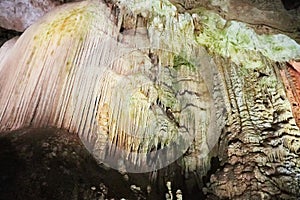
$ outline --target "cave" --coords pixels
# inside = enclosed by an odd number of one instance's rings
[[[82,0],[67,1],[49,0],[23,0],[17,3],[7,0],[2,0],[0,7],[0,199],[63,199],[85,200],[124,199],[172,200],[225,199],[300,199],[300,110],[299,106],[300,100],[300,5],[297,1],[275,0],[268,1],[226,0],[194,0]]]

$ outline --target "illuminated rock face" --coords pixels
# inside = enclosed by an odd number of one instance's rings
[[[231,20],[240,21],[246,23],[253,28],[259,33],[282,33],[288,35],[294,39],[299,43],[300,41],[299,33],[300,23],[300,18],[299,14],[300,9],[298,1],[279,0],[269,0],[265,1],[257,0],[169,0],[182,12],[188,12],[192,13],[197,12],[198,9],[204,8],[208,10],[214,10],[214,12],[219,14],[227,20]]]
[[[211,92],[218,77],[204,68],[213,69],[214,67],[204,49],[199,48],[193,52],[194,59],[190,62],[187,53],[165,45],[156,45],[156,41],[149,40],[144,27],[135,27],[131,30],[127,29],[121,33],[115,18],[105,4],[86,2],[77,4],[71,4],[52,12],[36,24],[32,26],[24,33],[11,50],[11,54],[6,56],[1,66],[0,86],[6,89],[1,90],[1,101],[0,122],[2,131],[17,129],[26,126],[42,127],[53,126],[66,129],[79,135],[87,147],[98,160],[118,169],[125,166],[128,172],[148,172],[167,166],[188,151],[192,156],[187,156],[187,160],[190,171],[202,167],[204,172],[208,166],[208,154],[218,140],[217,125],[214,102],[218,94],[213,96]],[[203,76],[209,79],[208,84],[204,81]],[[208,133],[214,133],[209,137]]]
[[[299,196],[299,149],[298,140],[300,133],[293,116],[291,106],[279,74],[286,61],[300,57],[300,46],[285,35],[259,35],[252,29],[240,22],[226,20],[210,11],[201,8],[191,15],[187,13],[179,14],[174,6],[168,1],[121,1],[115,4],[106,4],[92,1],[67,5],[52,12],[28,29],[18,40],[7,55],[0,54],[4,58],[0,63],[0,131],[8,131],[27,126],[39,127],[54,126],[78,134],[89,150],[99,162],[103,162],[121,171],[142,172],[152,171],[166,166],[182,156],[181,165],[186,173],[196,172],[197,181],[201,181],[201,176],[207,173],[211,156],[219,157],[221,167],[210,178],[210,183],[205,191],[222,198],[250,199],[253,195],[259,198],[280,196],[280,198]],[[281,191],[289,191],[288,195]]]
[[[220,159],[221,170],[217,170],[210,178],[209,188],[212,194],[221,198],[238,199],[262,199],[266,198],[295,199],[299,194],[299,142],[300,132],[292,113],[291,103],[287,96],[280,74],[280,70],[286,70],[286,61],[295,58],[300,58],[299,45],[282,35],[257,35],[254,31],[239,23],[222,21],[218,16],[212,15],[215,17],[200,19],[198,42],[206,46],[212,54],[217,54],[214,59],[224,77],[227,92],[224,99],[229,100],[227,108],[228,114],[228,120],[220,139],[218,155]]]
[[[229,112],[231,113],[226,130],[221,136],[219,153],[220,157],[226,158],[222,162],[223,169],[212,175],[210,179],[211,187],[214,195],[224,198],[237,199],[263,199],[264,197],[273,198],[278,197],[281,199],[293,199],[299,195],[298,183],[299,179],[299,145],[298,140],[300,132],[296,124],[291,111],[291,106],[289,102],[279,76],[279,70],[280,66],[266,60],[266,65],[256,70],[250,69],[244,69],[240,66],[233,64],[227,65],[231,62],[225,60],[219,62],[226,74],[227,83],[231,105]],[[268,83],[264,85],[262,80],[269,77],[277,77],[274,84]]]

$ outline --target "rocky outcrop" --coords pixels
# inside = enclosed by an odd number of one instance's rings
[[[290,61],[290,62],[283,66],[280,71],[280,75],[281,75],[284,86],[285,86],[287,95],[292,106],[293,114],[294,117],[298,126],[299,128],[300,126],[300,110],[299,105],[300,101],[299,97],[300,91],[300,85],[299,81],[300,79],[300,67],[299,62],[294,61]]]
[[[39,19],[44,15],[55,7],[69,1],[59,0],[18,0],[14,1],[6,0],[2,0],[0,3],[0,27],[7,29],[23,32],[27,28]]]
[[[205,0],[206,1],[198,0],[171,0],[172,4],[173,2],[181,12],[187,12],[193,13],[202,8],[208,9],[220,14],[227,20],[232,20],[244,22],[251,26],[259,33],[282,33],[288,35],[296,40],[300,43],[300,35],[299,31],[300,25],[300,20],[299,11],[300,13],[299,3],[296,1],[287,1],[275,0],[264,1],[254,0],[228,0],[224,1],[220,0],[215,0],[211,1]]]
[[[286,91],[280,76],[280,70],[286,70],[286,63],[282,62],[287,58],[287,54],[299,57],[299,49],[283,47],[289,43],[282,38],[271,44],[264,35],[256,35],[246,27],[240,26],[235,22],[228,23],[224,26],[212,26],[208,19],[200,28],[198,41],[207,47],[219,69],[225,82],[226,88],[224,99],[228,99],[227,105],[228,117],[227,123],[220,138],[218,155],[220,166],[211,177],[207,192],[210,192],[221,199],[276,199],[296,199],[299,195],[298,167],[299,157],[297,152],[298,146],[297,142],[300,132],[292,113],[292,102],[287,98]],[[219,21],[215,17],[213,21]],[[208,197],[214,199],[213,195]]]
[[[147,195],[146,188],[147,185],[143,185],[140,189],[139,193],[130,189],[131,185],[140,183],[144,184],[148,182],[139,181],[135,182],[131,180],[125,180],[121,174],[114,170],[100,167],[83,145],[77,136],[69,133],[65,131],[52,128],[34,129],[30,128],[27,128],[8,133],[1,133],[0,140],[1,147],[0,158],[1,163],[0,170],[0,199],[28,200],[31,199],[45,199],[49,200],[56,199],[64,200],[77,199],[84,199],[88,200],[95,199],[143,199],[147,196],[151,199],[160,199],[154,186]],[[140,175],[139,179],[144,180],[146,176]]]
[[[300,195],[299,186],[299,147],[298,142],[300,135],[299,129],[296,124],[291,111],[290,105],[280,78],[278,74],[280,66],[267,60],[265,66],[258,71],[249,69],[246,73],[241,71],[243,67],[230,63],[232,62],[224,60],[218,63],[224,70],[224,75],[226,76],[229,98],[231,103],[230,116],[228,123],[221,137],[221,146],[219,155],[222,167],[217,172],[211,176],[209,187],[215,195],[221,199],[225,198],[234,199],[296,199]],[[262,80],[271,76],[276,77],[274,84],[263,84]]]

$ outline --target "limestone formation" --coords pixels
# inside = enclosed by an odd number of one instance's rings
[[[180,12],[186,12],[195,13],[200,9],[204,8],[208,10],[212,10],[222,16],[227,20],[231,20],[240,21],[246,23],[253,28],[259,33],[283,33],[292,37],[299,42],[300,40],[300,35],[299,31],[300,23],[300,14],[299,1],[295,0],[265,0],[267,1],[259,0],[171,0],[172,3],[174,3]]]
[[[217,141],[221,122],[215,112],[223,102],[217,100],[221,94],[212,91],[219,82],[217,74],[205,69],[214,67],[204,49],[196,46],[193,40],[187,41],[186,34],[192,35],[192,18],[187,15],[180,15],[181,23],[174,23],[175,18],[168,18],[165,8],[156,8],[157,13],[150,25],[150,35],[146,34],[144,27],[128,27],[120,33],[119,19],[112,15],[113,10],[109,9],[105,3],[84,2],[65,6],[52,12],[26,31],[11,50],[11,54],[6,55],[2,65],[1,76],[1,96],[6,98],[1,98],[1,131],[12,130],[27,126],[41,127],[46,126],[53,126],[66,129],[79,135],[87,147],[99,161],[104,162],[117,169],[126,167],[126,171],[152,171],[168,165],[186,153],[186,168],[191,171],[201,167],[206,172],[209,163],[208,154]],[[170,20],[168,29],[160,30],[159,25],[161,20]],[[175,14],[176,9],[167,3],[165,7]],[[176,43],[168,43],[168,36],[179,41]],[[165,38],[156,37],[157,34],[165,34]],[[182,32],[171,32],[170,29],[177,29]],[[158,6],[158,2],[147,6]],[[126,16],[125,10],[119,17]],[[15,59],[16,54],[19,58]]]
[[[239,10],[233,10],[232,1],[211,1],[207,6],[198,1],[179,1],[155,0],[151,1],[141,0],[130,1],[120,0],[103,2],[97,1],[88,1],[66,5],[52,11],[25,31],[5,55],[0,52],[2,59],[0,63],[0,131],[9,131],[28,126],[35,127],[55,126],[79,135],[86,147],[99,162],[103,162],[123,173],[128,172],[153,172],[177,160],[186,179],[194,178],[193,184],[202,189],[208,199],[275,199],[297,199],[300,195],[299,148],[299,114],[293,107],[293,97],[297,103],[298,82],[292,77],[297,77],[297,64],[288,61],[300,59],[300,45],[284,33],[290,31],[289,35],[293,37],[298,26],[291,23],[299,20],[281,5],[279,15],[273,14],[265,4],[260,7],[249,7],[253,2],[239,1],[244,14],[240,15]],[[218,161],[217,170],[210,167],[212,156]],[[267,23],[269,31],[259,32],[261,24]],[[283,23],[279,20],[284,12],[287,16],[287,23]],[[253,24],[246,17],[253,14]],[[268,21],[271,14],[277,21]],[[201,176],[206,176],[208,181],[203,180]],[[3,49],[11,45],[7,44]]]

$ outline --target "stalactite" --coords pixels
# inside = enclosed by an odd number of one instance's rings
[[[288,59],[294,59],[300,55],[300,46],[285,35],[258,35],[243,23],[235,21],[227,21],[218,15],[209,11],[201,10],[191,16],[187,13],[178,13],[173,5],[167,1],[126,1],[120,0],[111,6],[97,1],[88,1],[63,6],[50,13],[28,29],[9,50],[0,63],[0,131],[12,130],[28,126],[38,127],[53,126],[78,134],[89,150],[99,162],[103,162],[122,172],[144,172],[153,171],[154,176],[158,169],[168,165],[182,156],[180,162],[187,179],[192,171],[199,183],[210,167],[210,158],[217,154],[222,166],[211,177],[210,192],[223,198],[251,197],[252,193],[261,197],[272,198],[284,190],[299,196],[299,191],[293,185],[299,185],[298,176],[299,130],[293,117],[290,103],[276,73],[279,69],[284,81],[290,87],[298,87],[294,79],[291,84],[286,77],[290,75],[289,68],[280,69],[280,65]],[[282,169],[289,169],[293,184],[288,184],[288,179],[278,180],[277,173],[287,172]],[[296,99],[296,95],[291,91],[286,93]],[[263,190],[254,189],[259,184]]]
[[[224,113],[216,114],[222,105],[222,90],[219,85],[220,79],[215,71],[211,70],[215,65],[207,60],[207,54],[192,41],[186,42],[187,33],[192,39],[193,29],[192,17],[181,13],[178,19],[169,16],[169,11],[175,15],[176,8],[166,2],[153,13],[153,21],[142,20],[140,16],[148,17],[143,11],[131,10],[129,5],[118,4],[120,11],[115,17],[105,4],[94,1],[88,1],[63,6],[50,13],[28,29],[19,39],[1,64],[0,84],[1,88],[0,95],[0,131],[12,130],[28,126],[38,127],[55,126],[78,134],[88,148],[99,162],[103,162],[117,169],[121,167],[133,172],[153,171],[168,165],[184,154],[184,160],[190,171],[198,170],[203,175],[209,168],[209,152],[216,144]],[[148,9],[155,7],[158,2],[153,2]],[[178,43],[169,43],[169,41],[177,38]],[[163,34],[164,38],[156,38],[156,34]],[[160,27],[160,23],[165,23],[165,30]],[[173,24],[174,20],[179,20],[179,24]],[[120,25],[116,18],[123,21]],[[149,28],[148,34],[145,25]]]

